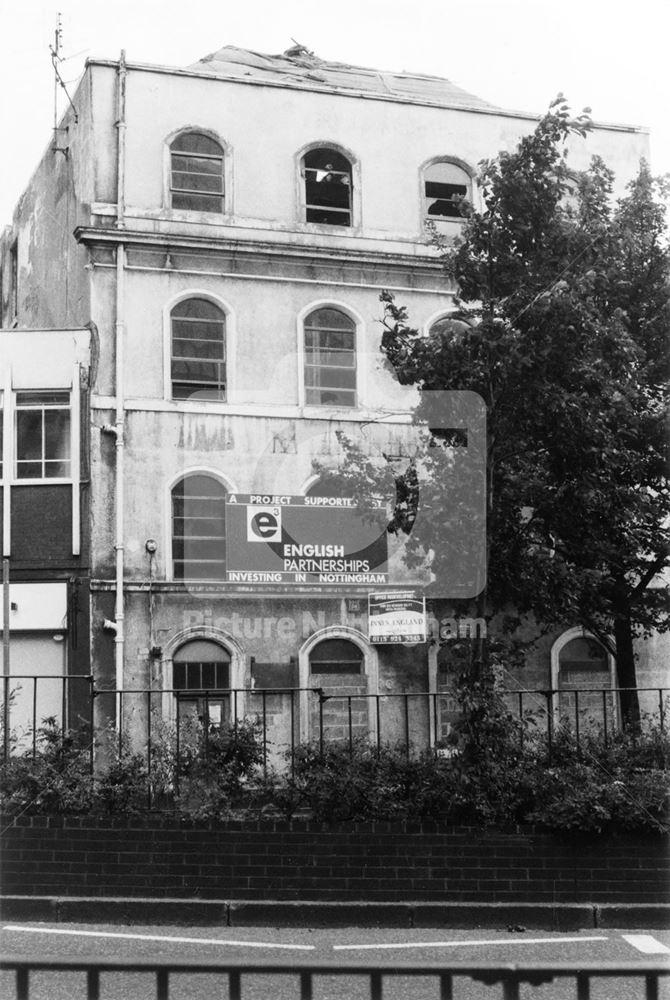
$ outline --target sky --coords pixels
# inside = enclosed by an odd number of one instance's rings
[[[129,61],[183,67],[227,44],[273,54],[284,52],[296,39],[324,59],[387,70],[405,70],[441,76],[496,105],[510,109],[541,113],[559,92],[564,93],[575,110],[592,107],[594,120],[648,126],[651,130],[651,166],[654,173],[670,173],[670,71],[667,60],[670,19],[670,0],[449,0],[260,0],[0,0],[0,28],[4,53],[0,65],[0,114],[6,145],[0,171],[0,227],[10,222],[13,208],[51,138],[54,112],[54,80],[49,51],[60,11],[62,30],[61,73],[73,94],[87,58],[117,59],[124,48]],[[59,114],[65,109],[65,94],[58,96]]]

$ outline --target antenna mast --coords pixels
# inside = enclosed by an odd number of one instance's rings
[[[58,11],[54,39],[54,43],[49,47],[54,74],[54,123],[53,127],[54,141],[53,150],[68,155],[68,147],[59,147],[57,135],[61,131],[68,131],[67,126],[63,128],[58,128],[58,86],[63,89],[73,112],[74,122],[78,123],[78,115],[59,70],[59,63],[64,61],[61,55],[62,43],[62,32],[61,13]]]

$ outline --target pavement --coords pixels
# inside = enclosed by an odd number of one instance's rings
[[[472,903],[406,902],[400,903],[210,900],[186,898],[39,896],[0,895],[0,919],[65,923],[101,923],[249,927],[366,927],[484,928],[533,929],[560,931],[613,928],[670,928],[670,904],[614,903]]]

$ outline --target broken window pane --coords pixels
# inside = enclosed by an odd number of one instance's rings
[[[462,218],[461,203],[464,199],[469,199],[471,194],[471,179],[465,170],[455,164],[447,162],[438,162],[426,168],[424,175],[425,189],[425,213],[428,218]]]
[[[303,173],[305,184],[306,221],[330,225],[351,226],[351,200],[352,178],[351,164],[343,155],[332,149],[322,148],[313,150],[306,154],[303,160]]]

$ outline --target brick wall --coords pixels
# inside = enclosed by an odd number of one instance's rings
[[[474,830],[391,824],[344,824],[332,828],[309,822],[181,823],[163,816],[139,820],[48,817],[23,817],[7,822],[0,846],[3,894],[199,897],[223,899],[534,902],[670,902],[670,843],[667,837],[624,837],[599,840],[561,839],[541,834],[483,834]]]

